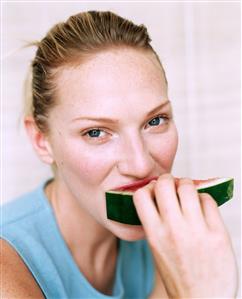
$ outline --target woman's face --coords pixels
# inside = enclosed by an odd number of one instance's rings
[[[57,98],[58,104],[51,110],[49,119],[50,133],[50,142],[54,159],[57,166],[57,178],[66,191],[66,195],[78,200],[80,207],[97,221],[121,239],[136,240],[144,237],[144,232],[141,226],[133,226],[117,223],[106,218],[105,191],[140,180],[170,172],[177,147],[178,140],[176,127],[172,119],[171,105],[167,95],[167,88],[163,74],[158,63],[152,54],[130,49],[117,49],[99,53],[77,67],[65,67],[59,74],[57,80]]]

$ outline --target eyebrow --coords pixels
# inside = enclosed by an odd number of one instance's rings
[[[151,116],[162,109],[163,107],[169,104],[170,104],[170,100],[167,100],[167,101],[156,107],[149,112],[147,113],[146,117],[150,117]]]
[[[89,120],[97,122],[103,122],[107,123],[114,124],[118,123],[120,121],[117,119],[112,119],[104,117],[88,117],[82,116],[84,117],[78,117],[73,119],[72,122],[79,120]],[[170,104],[170,100],[167,100],[167,101],[161,104],[150,111],[148,112],[146,116],[147,118],[151,116],[162,109],[165,106],[169,104]]]

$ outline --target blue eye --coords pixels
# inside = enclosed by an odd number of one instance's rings
[[[105,130],[101,128],[90,128],[90,129],[80,134],[86,139],[86,141],[93,144],[97,144],[102,143],[106,141],[110,138],[111,135]]]
[[[160,125],[161,121],[162,118],[163,120],[163,117],[159,116],[152,119],[152,120],[147,123],[151,126],[156,126]]]
[[[89,131],[88,130],[87,135],[92,138],[96,138],[100,137],[101,131],[100,129],[93,129]]]

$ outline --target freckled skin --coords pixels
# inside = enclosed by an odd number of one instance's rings
[[[157,129],[144,127],[150,119],[145,118],[148,112],[168,99],[166,83],[160,67],[152,54],[130,49],[108,50],[97,54],[80,66],[74,68],[66,67],[59,73],[57,80],[58,92],[57,96],[58,104],[51,111],[49,120],[50,132],[49,138],[54,160],[57,165],[57,172],[56,181],[61,191],[63,200],[73,200],[77,201],[82,212],[91,215],[99,223],[121,239],[136,240],[144,237],[143,227],[124,225],[106,219],[105,198],[105,191],[120,185],[137,180],[170,172],[177,148],[178,139],[175,123],[171,119],[168,125],[158,132]],[[108,133],[105,140],[100,143],[96,143],[81,135],[82,129],[100,127],[107,129]],[[118,119],[119,123],[115,125],[89,122],[74,122],[70,120],[82,116],[97,116]]]

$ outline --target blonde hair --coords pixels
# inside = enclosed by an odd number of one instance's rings
[[[55,98],[55,77],[59,68],[67,65],[79,63],[88,56],[112,47],[120,47],[124,46],[151,52],[154,54],[158,61],[166,78],[164,70],[158,56],[150,44],[151,40],[145,26],[143,25],[136,25],[132,22],[117,15],[109,11],[102,12],[94,11],[88,11],[71,16],[66,22],[59,23],[52,27],[45,37],[39,42],[31,43],[38,47],[35,57],[32,62],[31,69],[25,84],[25,95],[26,99],[25,106],[25,114],[33,116],[38,127],[42,132],[48,132],[48,127],[47,120],[49,110],[56,105]]]

